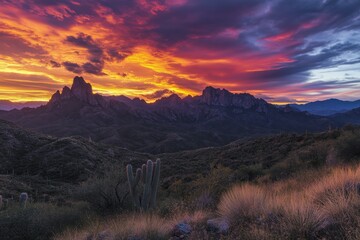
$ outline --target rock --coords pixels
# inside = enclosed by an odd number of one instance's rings
[[[207,221],[207,227],[208,231],[214,232],[222,234],[227,234],[229,231],[230,226],[228,220],[220,218],[214,218],[216,219],[211,219]]]
[[[96,101],[94,97],[91,84],[88,83],[81,77],[76,76],[73,81],[73,83],[71,89],[71,93],[80,100],[84,102],[88,103],[91,105],[96,105]]]
[[[49,104],[51,104],[59,101],[60,99],[61,101],[61,94],[59,90],[57,90],[52,96],[50,100],[49,99]]]
[[[175,226],[173,230],[173,236],[175,236],[181,238],[181,239],[186,237],[183,235],[189,235],[192,231],[192,227],[187,223],[183,221],[175,225]]]
[[[61,99],[64,100],[69,99],[73,96],[72,95],[71,91],[69,87],[65,86],[62,91],[61,95]]]

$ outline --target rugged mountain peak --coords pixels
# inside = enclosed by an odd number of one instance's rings
[[[57,90],[52,96],[50,100],[49,101],[50,105],[52,103],[58,102],[57,101],[61,100],[61,94],[59,90]]]
[[[250,94],[244,93],[238,94],[234,94],[225,89],[214,88],[210,86],[211,87],[206,87],[203,91],[200,101],[209,105],[218,106],[233,106],[245,108],[245,109],[252,108],[253,106],[261,104],[262,100],[256,98]]]
[[[69,87],[65,86],[62,91],[61,96],[62,99],[70,99],[72,95],[71,90]]]
[[[70,88],[66,86],[62,89],[61,94],[59,90],[54,94],[53,95],[49,102],[50,105],[60,101],[67,100],[73,98],[80,100],[82,102],[92,105],[103,105],[98,102],[103,102],[102,96],[95,97],[93,93],[91,84],[84,81],[83,77],[76,76],[73,81],[73,83],[71,89]]]
[[[96,103],[95,99],[94,98],[91,84],[84,81],[83,77],[76,76],[73,81],[73,83],[71,89],[71,93],[76,97],[82,101],[88,103],[95,105]]]
[[[216,88],[209,86],[204,89],[202,95],[201,102],[205,103],[209,105],[222,106],[228,106],[232,105],[232,96],[233,94],[228,91],[224,89]]]
[[[158,105],[175,106],[176,106],[182,103],[182,99],[176,94],[171,94],[170,96],[161,98],[161,99],[156,100],[155,104]]]

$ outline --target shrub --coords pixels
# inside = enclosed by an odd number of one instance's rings
[[[319,167],[323,165],[326,161],[326,159],[328,155],[329,150],[329,146],[324,143],[319,143],[314,145],[313,145],[298,153],[299,160],[303,163],[307,163],[314,167]]]
[[[192,195],[199,197],[204,194],[207,193],[211,193],[211,197],[215,199],[219,199],[220,195],[228,189],[231,184],[232,184],[234,179],[232,178],[234,177],[233,172],[234,171],[229,168],[221,165],[217,165],[216,167],[212,168],[210,172],[206,175],[199,178],[190,186],[194,189],[195,189],[195,195],[193,191]]]
[[[13,207],[0,212],[0,231],[2,240],[46,240],[51,238],[53,234],[61,231],[70,226],[73,227],[79,227],[83,223],[87,216],[84,205],[76,205],[72,207],[59,207],[49,204],[37,203],[35,204],[28,204],[27,208],[24,209],[20,207]]]
[[[121,167],[115,166],[108,169],[105,173],[103,177],[94,177],[81,184],[74,192],[74,197],[79,200],[87,202],[96,210],[100,212],[118,210],[131,209],[131,203],[128,195],[129,193],[126,181],[125,167]]]
[[[223,195],[218,206],[218,211],[221,217],[225,218],[234,223],[238,220],[244,218],[246,219],[251,218],[258,217],[268,210],[268,199],[267,195],[263,189],[259,187],[253,185],[247,184],[242,185],[234,187]]]
[[[339,156],[343,158],[345,161],[349,161],[354,160],[360,158],[360,135],[359,131],[354,131],[356,132],[347,132],[340,137],[339,138],[337,145],[337,150],[339,154]]]
[[[134,239],[141,239],[156,240],[169,239],[170,233],[172,229],[174,222],[168,219],[162,218],[155,215],[140,215],[135,215],[121,216],[111,220],[95,224],[88,227],[87,229],[78,231],[76,230],[68,230],[63,233],[56,236],[54,240],[67,240],[90,239],[96,239],[96,237],[106,233],[108,235],[113,237],[110,239],[118,240],[129,239],[131,236]]]
[[[281,209],[282,213],[280,219],[280,223],[278,227],[279,234],[285,239],[315,239],[317,232],[325,226],[326,219],[323,213],[314,207],[308,199],[303,196],[297,194],[289,197],[285,199],[278,198],[277,203]]]

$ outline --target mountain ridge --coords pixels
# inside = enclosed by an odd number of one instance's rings
[[[304,104],[290,104],[290,106],[298,109],[302,111],[307,111],[313,114],[324,116],[328,116],[339,113],[344,113],[353,109],[360,107],[360,100],[352,101],[347,101],[331,98],[333,99],[329,99],[320,101],[311,102]]]
[[[74,136],[81,136],[92,139],[97,142],[119,146],[138,151],[154,153],[172,152],[203,147],[220,146],[243,137],[264,135],[285,132],[321,131],[327,129],[331,123],[329,119],[298,111],[290,107],[280,108],[246,93],[235,94],[223,89],[209,87],[205,88],[200,96],[181,98],[175,94],[163,98],[151,103],[147,103],[139,99],[120,98],[103,96],[92,92],[91,84],[87,83],[83,78],[76,76],[72,88],[64,87],[62,91],[56,91],[47,105],[34,109],[15,110],[7,112],[0,112],[0,118],[14,122],[19,125],[42,133],[49,134],[59,137]],[[335,127],[342,124],[335,122]]]

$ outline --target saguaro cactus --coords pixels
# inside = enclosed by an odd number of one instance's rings
[[[136,171],[135,178],[133,174],[133,169],[131,164],[127,164],[127,175],[129,186],[131,196],[136,207],[142,209],[140,210],[146,211],[151,208],[156,208],[156,197],[160,180],[160,168],[161,162],[159,158],[155,163],[150,160],[147,161],[147,164],[143,164],[141,170],[139,167]],[[140,179],[143,185],[143,193],[141,199],[138,193],[137,188],[140,182]]]
[[[20,194],[19,199],[20,206],[23,208],[26,208],[26,206],[28,199],[28,194],[25,192],[24,192]]]

